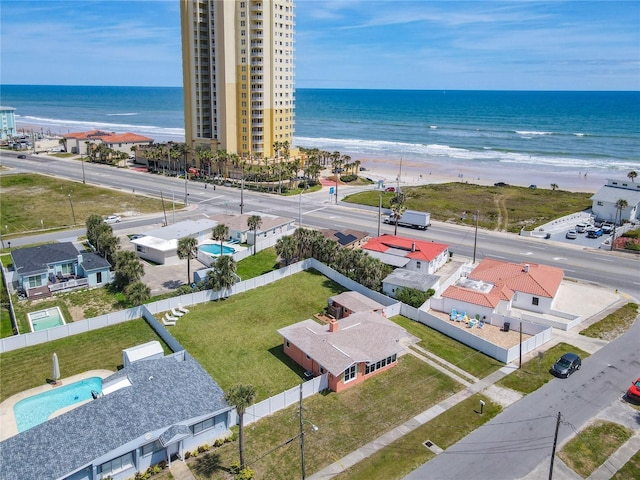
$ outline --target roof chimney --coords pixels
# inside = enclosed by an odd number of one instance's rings
[[[414,252],[416,251],[416,243],[414,242],[412,242],[411,251]]]
[[[338,323],[335,319],[331,319],[329,323],[329,332],[332,333],[337,332],[339,328]]]
[[[528,273],[530,268],[530,265],[528,264],[524,264],[524,269],[522,270],[526,273]]]

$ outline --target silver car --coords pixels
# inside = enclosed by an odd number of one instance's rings
[[[117,215],[111,215],[104,218],[104,222],[108,224],[112,224],[121,222],[121,217]]]

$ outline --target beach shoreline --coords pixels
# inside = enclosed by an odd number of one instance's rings
[[[357,160],[361,162],[360,166],[366,169],[358,173],[376,182],[382,180],[385,186],[409,186],[439,183],[462,182],[484,185],[492,185],[498,182],[503,182],[510,185],[526,187],[533,185],[543,189],[552,189],[551,184],[556,184],[559,190],[595,193],[611,178],[625,180],[626,173],[621,172],[612,172],[608,174],[601,172],[586,172],[567,170],[563,171],[543,169],[535,169],[508,165],[501,163],[489,164],[470,161],[454,161],[439,157],[415,159],[387,158],[355,153],[349,153],[352,162]],[[61,126],[48,126],[45,130],[44,126],[22,123],[17,123],[17,131],[38,134],[48,134],[59,137],[69,133]]]

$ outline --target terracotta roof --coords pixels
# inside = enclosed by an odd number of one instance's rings
[[[152,142],[153,139],[144,136],[129,132],[121,134],[113,134],[100,138],[105,143],[112,143],[110,144],[119,143],[133,143]]]
[[[432,242],[421,241],[393,235],[385,234],[381,236],[370,240],[362,246],[363,249],[396,255],[417,260],[421,260],[430,262],[448,249],[448,245]]]
[[[409,335],[406,330],[377,313],[369,311],[355,313],[345,318],[338,320],[338,331],[330,333],[328,324],[320,324],[310,319],[279,329],[278,333],[316,361],[335,376],[339,376],[349,367],[355,363],[362,362],[374,362],[403,351],[398,339]]]
[[[557,292],[564,275],[563,269],[534,263],[525,263],[517,264],[486,258],[472,271],[468,278],[474,280],[480,280],[496,285],[502,282],[511,290],[539,296],[553,298]]]
[[[67,135],[63,135],[63,138],[71,138],[80,140],[84,140],[92,138],[100,138],[109,136],[114,134],[111,132],[106,132],[95,129],[94,130],[83,132],[68,133]]]

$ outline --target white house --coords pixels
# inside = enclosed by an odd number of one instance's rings
[[[373,257],[378,259],[385,263],[394,267],[400,267],[410,270],[429,274],[433,274],[445,264],[449,258],[449,253],[447,245],[431,242],[421,241],[393,235],[384,234],[382,236],[371,239],[361,247],[363,250]]]
[[[245,214],[239,215],[218,214],[210,217],[218,223],[226,225],[229,229],[229,236],[228,240],[232,240],[251,245],[255,244],[254,233],[248,226],[248,219],[255,214],[261,218],[261,225],[255,233],[258,243],[262,240],[274,237],[278,237],[287,232],[295,228],[295,220],[292,218],[284,217],[258,212],[250,212]]]
[[[193,237],[200,243],[211,238],[212,230],[219,222],[208,219],[200,219],[198,220],[188,220],[147,232],[144,236],[130,241],[135,245],[137,255],[141,258],[160,264],[176,264],[181,261],[177,255],[178,240],[185,237]]]
[[[607,179],[607,184],[591,197],[592,203],[592,212],[596,219],[600,221],[615,222],[619,225],[623,221],[628,221],[632,222],[640,219],[640,183],[636,183],[629,181]],[[629,205],[620,212],[618,212],[617,203],[622,198]]]

